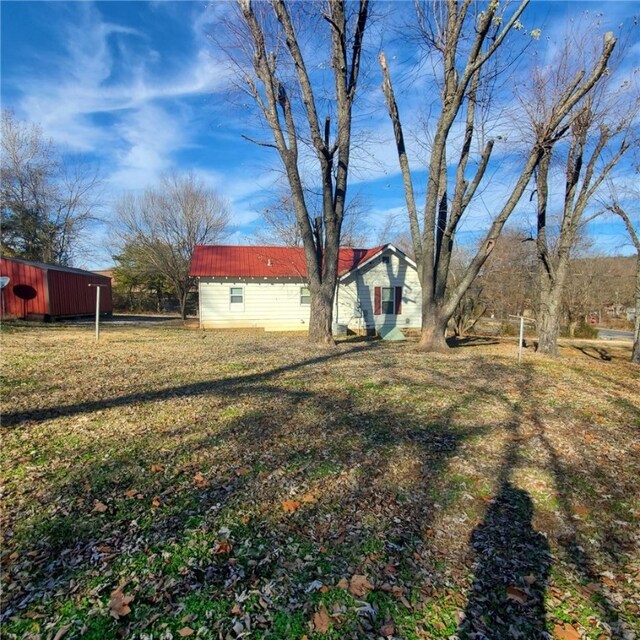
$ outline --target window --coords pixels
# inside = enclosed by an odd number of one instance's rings
[[[374,316],[385,315],[401,315],[402,311],[402,287],[388,287],[374,286]]]
[[[244,300],[243,295],[243,287],[230,287],[230,304],[243,304]]]
[[[394,307],[395,299],[395,288],[391,287],[382,287],[382,313],[392,315],[395,313]]]
[[[303,305],[310,305],[311,300],[310,291],[308,287],[301,287],[300,290],[300,304]]]

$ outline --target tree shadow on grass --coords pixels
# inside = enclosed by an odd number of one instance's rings
[[[100,410],[181,397],[195,397],[220,393],[226,395],[236,392],[245,387],[254,387],[258,383],[262,383],[286,373],[295,371],[301,368],[328,362],[336,358],[355,354],[376,347],[380,342],[374,342],[344,350],[334,350],[312,358],[302,360],[263,372],[253,373],[242,376],[236,376],[149,391],[142,391],[130,394],[108,398],[104,398],[67,405],[36,408],[26,411],[5,412],[2,416],[2,428],[14,427],[25,422],[36,423],[63,416],[71,416]]]
[[[145,629],[148,610],[171,610],[175,603],[201,593],[203,600],[232,599],[239,593],[277,582],[282,611],[309,619],[316,601],[305,591],[314,580],[335,582],[358,571],[378,584],[388,583],[404,592],[387,567],[402,567],[412,584],[420,585],[432,568],[423,534],[435,515],[434,503],[454,491],[454,480],[446,472],[448,464],[466,441],[500,427],[496,424],[458,425],[456,413],[469,407],[480,390],[471,386],[466,394],[451,396],[446,405],[428,419],[414,416],[405,407],[375,396],[388,388],[366,388],[361,397],[334,385],[326,389],[305,386],[313,366],[327,361],[333,354],[255,374],[112,399],[99,407],[133,405],[131,420],[139,420],[138,408],[175,398],[177,412],[192,395],[219,412],[226,403],[238,401],[239,413],[216,428],[190,423],[165,426],[160,441],[179,444],[162,458],[141,443],[138,451],[114,457],[122,449],[117,441],[102,440],[98,449],[112,455],[94,457],[95,447],[73,453],[89,463],[70,467],[68,474],[50,483],[39,497],[44,516],[35,524],[23,521],[16,551],[19,556],[10,574],[15,583],[4,615],[16,617],[38,602],[60,602],[74,583],[81,594],[88,592],[87,582],[100,581],[100,588],[93,586],[93,602],[105,598],[121,577],[136,575],[134,613],[118,625],[125,631]],[[97,401],[59,408],[62,416],[94,411]],[[314,498],[287,515],[281,504],[288,499],[300,500],[307,492]],[[211,552],[221,535],[230,537],[234,554]],[[226,605],[219,624],[231,626],[230,606]],[[95,499],[108,507],[104,514],[92,509]],[[160,463],[161,470],[149,472],[150,463]],[[111,633],[118,624],[106,618]],[[258,406],[244,405],[249,395]],[[423,562],[414,560],[419,551]]]
[[[612,361],[614,357],[609,352],[606,348],[591,346],[581,346],[573,345],[573,349],[578,351],[587,356],[594,359],[604,361]]]
[[[447,339],[447,344],[452,348],[468,347],[487,346],[500,344],[500,341],[493,337],[475,336],[465,336],[463,337],[451,337]]]

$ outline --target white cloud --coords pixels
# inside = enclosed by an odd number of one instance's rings
[[[171,166],[173,153],[192,144],[193,132],[188,108],[179,108],[181,100],[199,95],[210,94],[221,88],[225,81],[225,70],[216,63],[204,47],[197,49],[191,57],[187,57],[174,76],[151,70],[158,67],[158,52],[151,47],[146,36],[138,30],[104,21],[99,11],[90,3],[74,4],[74,21],[61,34],[65,51],[49,64],[44,60],[29,77],[20,78],[17,83],[23,97],[15,107],[18,113],[26,119],[40,124],[45,135],[74,152],[95,154],[101,158],[114,188],[138,188],[146,185]],[[58,73],[51,73],[52,66],[58,69]]]

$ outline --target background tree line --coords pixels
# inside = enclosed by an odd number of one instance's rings
[[[378,23],[388,21],[389,33],[401,32],[414,54],[415,70],[401,73],[409,82],[396,81],[398,62],[388,61],[383,48],[376,59],[405,196],[409,248],[417,263],[422,292],[422,326],[420,349],[447,350],[446,329],[465,307],[478,314],[472,299],[489,292],[490,258],[501,245],[501,233],[516,211],[528,210],[535,230],[528,254],[536,280],[533,295],[540,350],[554,356],[563,317],[575,326],[580,274],[585,263],[576,260],[579,240],[586,224],[607,209],[622,219],[632,235],[636,216],[632,200],[618,188],[617,170],[630,151],[638,148],[640,103],[637,74],[626,58],[630,51],[629,31],[638,25],[622,25],[618,33],[603,33],[599,14],[569,22],[564,36],[546,47],[540,44],[541,29],[528,18],[529,1],[476,3],[471,0],[419,0],[397,20],[393,12],[377,15],[367,0],[310,3],[240,0],[222,13],[211,35],[215,53],[227,61],[234,88],[251,103],[267,137],[248,138],[280,159],[285,190],[264,214],[272,239],[303,246],[311,295],[310,340],[319,345],[333,345],[331,319],[337,279],[338,246],[359,241],[368,222],[366,214],[350,215],[348,191],[353,149],[359,142],[353,124],[360,114],[361,69],[366,68],[368,83],[376,72],[374,37],[385,39]],[[131,294],[145,277],[150,291],[171,291],[185,316],[191,283],[187,267],[194,244],[220,240],[229,218],[226,204],[193,177],[172,175],[141,194],[126,194],[116,203],[116,229],[120,240],[119,271]],[[9,253],[62,262],[71,260],[73,242],[91,219],[91,181],[71,179],[51,147],[34,128],[17,127],[9,115],[2,122],[13,136],[3,136],[2,246]],[[460,230],[490,195],[480,241],[474,245],[460,241]],[[497,177],[507,161],[512,179],[506,190]],[[410,116],[418,103],[419,124]]]

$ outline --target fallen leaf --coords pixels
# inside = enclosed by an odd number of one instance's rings
[[[283,501],[282,506],[285,512],[291,513],[296,511],[301,505],[300,501],[294,500],[287,500]]]
[[[164,471],[164,467],[162,465],[156,464],[152,464],[150,468],[150,471],[153,472],[160,472]]]
[[[152,498],[151,504],[153,508],[157,508],[161,506],[161,502],[158,496]]]
[[[218,541],[214,547],[213,552],[215,554],[228,554],[232,551],[233,545],[227,540]]]
[[[314,626],[315,630],[321,633],[326,633],[329,629],[331,619],[325,606],[321,605],[318,611],[314,614],[313,621]]]
[[[336,586],[339,588],[344,589],[348,589],[349,585],[349,583],[347,579],[346,578],[342,578],[337,584]]]
[[[508,586],[506,590],[506,594],[508,599],[513,600],[521,604],[525,604],[527,600],[527,596],[526,592],[519,588],[514,586]]]
[[[204,476],[200,473],[196,473],[193,479],[196,485],[201,488],[205,487],[209,485],[209,483]]]
[[[388,622],[380,628],[380,633],[381,635],[386,637],[391,636],[395,633],[395,627],[393,623],[392,622]]]
[[[237,603],[235,603],[230,612],[232,614],[237,616],[242,615],[243,611],[241,606]]]
[[[240,476],[243,476],[248,474],[252,472],[252,468],[248,466],[242,466],[236,469],[236,474]]]
[[[186,637],[191,636],[194,634],[194,630],[191,628],[187,626],[184,627],[178,631],[178,635],[182,637]]]
[[[354,574],[352,577],[349,584],[349,589],[353,595],[360,597],[364,596],[368,590],[374,589],[374,586],[370,583],[365,575]]]
[[[134,600],[134,596],[130,595],[125,595],[122,590],[122,586],[117,587],[111,594],[109,606],[109,614],[117,620],[117,619],[130,613],[131,610],[129,604]]]
[[[561,624],[563,625],[557,624],[555,625],[553,633],[555,638],[558,640],[580,640],[581,636],[579,632],[571,625],[567,623]]]
[[[300,502],[314,504],[318,502],[317,498],[316,498],[310,493],[306,493],[308,494],[303,495]]]
[[[126,491],[125,490],[124,495],[125,497],[130,498],[135,497],[138,492],[138,491],[134,489],[131,489]]]
[[[584,517],[589,515],[591,511],[587,508],[583,506],[578,505],[573,508],[574,513],[579,516]]]
[[[95,512],[102,513],[106,512],[108,508],[105,504],[98,500],[94,500],[94,506],[93,511]]]
[[[71,627],[67,625],[60,628],[57,632],[53,638],[53,640],[61,640],[61,639],[66,633],[70,628]]]
[[[526,584],[530,586],[534,584],[536,581],[536,576],[535,576],[531,574],[526,576],[525,575],[524,581],[525,579]]]
[[[101,553],[110,553],[114,551],[115,550],[111,547],[107,545],[99,544],[96,548],[97,551]]]

